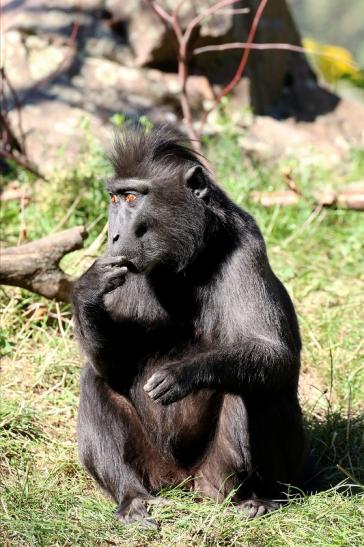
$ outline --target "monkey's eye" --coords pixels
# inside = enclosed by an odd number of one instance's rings
[[[110,193],[111,202],[113,203],[117,203],[118,202],[118,198],[116,194],[114,194]]]
[[[123,195],[123,199],[127,202],[130,203],[135,201],[137,199],[135,194],[131,193],[126,193]]]

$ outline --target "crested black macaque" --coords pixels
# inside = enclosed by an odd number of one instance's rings
[[[263,238],[253,218],[233,203],[215,183],[200,157],[169,129],[161,128],[145,134],[139,128],[120,135],[112,155],[115,176],[106,184],[111,198],[109,209],[109,233],[107,250],[75,284],[73,296],[76,332],[87,363],[82,373],[78,429],[79,452],[82,463],[97,482],[118,503],[117,516],[123,523],[141,521],[146,525],[156,525],[147,512],[148,504],[156,500],[153,496],[163,486],[177,484],[190,476],[189,486],[220,501],[234,489],[233,501],[250,517],[259,516],[277,507],[287,484],[295,481],[302,467],[305,443],[300,408],[297,395],[301,343],[295,311],[287,292],[270,267]]]

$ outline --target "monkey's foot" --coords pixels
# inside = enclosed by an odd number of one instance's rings
[[[237,507],[246,513],[246,517],[250,519],[262,516],[275,510],[280,507],[280,503],[274,501],[262,499],[253,498],[251,499],[245,500],[239,503]]]
[[[158,498],[146,499],[135,497],[120,504],[116,512],[116,517],[122,524],[127,525],[134,523],[138,523],[145,528],[158,529],[158,524],[149,514],[146,508],[146,506],[157,503],[159,503]]]

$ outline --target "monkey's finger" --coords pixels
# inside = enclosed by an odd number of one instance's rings
[[[167,506],[172,506],[173,504],[174,503],[170,500],[159,496],[156,497],[148,498],[145,500],[146,502],[147,507],[152,506],[162,506],[160,507]]]
[[[158,524],[156,520],[152,517],[148,516],[149,517],[145,517],[141,515],[136,515],[133,520],[136,522],[138,522],[140,527],[156,530],[158,530]]]
[[[99,260],[99,264],[104,268],[108,267],[109,266],[122,266],[126,265],[129,261],[128,260],[125,256],[113,256],[111,257],[104,257],[100,259]]]
[[[262,516],[265,514],[266,514],[266,507],[265,509],[264,505],[260,505],[256,511],[254,518]]]
[[[120,286],[125,282],[125,273],[127,272],[127,268],[124,267],[117,271],[113,271],[112,273],[107,273],[104,278],[104,292],[106,293],[110,292],[114,290]]]
[[[172,387],[172,389],[167,392],[156,400],[154,401],[165,406],[171,404],[184,398],[185,395],[177,388],[176,387]]]
[[[122,265],[111,265],[113,266],[108,265],[108,266],[103,267],[103,275],[109,274],[114,275],[126,275],[127,272],[128,274],[128,269],[126,266]]]
[[[164,381],[166,377],[166,373],[162,372],[157,372],[152,375],[144,386],[143,389],[147,392],[151,391],[153,389],[159,385],[160,383]]]
[[[171,381],[169,379],[165,379],[165,380],[152,390],[148,392],[149,398],[150,396],[153,400],[158,401],[158,399],[164,395],[171,389],[172,385]]]

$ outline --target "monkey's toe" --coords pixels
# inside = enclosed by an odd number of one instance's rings
[[[248,519],[256,518],[262,516],[271,512],[279,508],[280,504],[276,502],[269,500],[257,499],[253,498],[244,501],[238,504],[238,508],[242,510],[245,514]]]
[[[144,504],[149,504],[153,501],[148,499],[146,500],[138,498],[134,498],[133,500],[126,504],[124,503],[120,505],[115,514],[116,518],[124,525],[128,525],[136,523],[145,528],[158,529],[158,525],[155,519],[150,516]]]

